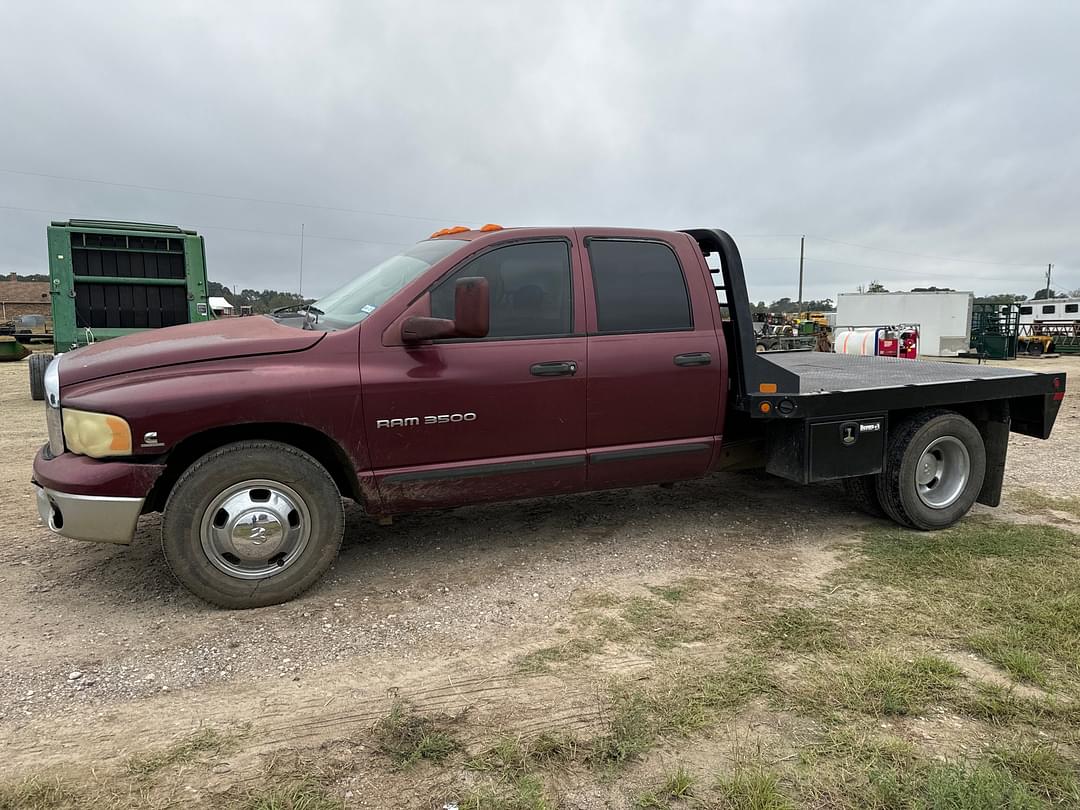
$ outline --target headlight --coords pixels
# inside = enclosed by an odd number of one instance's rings
[[[118,416],[64,408],[62,412],[63,416],[63,431],[67,448],[70,452],[87,455],[96,458],[130,455],[132,450],[131,430],[127,422]]]

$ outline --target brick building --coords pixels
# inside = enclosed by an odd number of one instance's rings
[[[16,281],[13,273],[9,278],[0,280],[0,322],[8,321],[20,315],[37,314],[47,316],[51,315],[51,305],[48,282]]]

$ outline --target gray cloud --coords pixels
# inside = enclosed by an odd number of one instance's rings
[[[1079,57],[1074,46],[1080,7],[1070,2],[924,4],[696,2],[342,2],[332,3],[7,3],[0,38],[0,168],[400,215],[386,216],[75,182],[0,172],[0,272],[44,269],[46,221],[73,215],[177,223],[205,233],[212,278],[239,287],[296,288],[300,222],[305,223],[305,293],[323,294],[396,249],[448,224],[618,224],[667,227],[714,224],[731,230],[744,249],[753,297],[769,299],[796,293],[798,234],[807,233],[807,297],[832,296],[876,277],[894,289],[935,284],[986,292],[1030,292],[1040,286],[1046,262],[1054,262],[1057,288],[1080,288],[1080,256],[1073,226],[1080,218]],[[884,252],[827,241],[824,237],[901,252]]]

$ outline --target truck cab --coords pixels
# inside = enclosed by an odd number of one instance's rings
[[[343,496],[377,518],[422,509],[687,480],[732,467],[758,466],[796,483],[844,479],[863,505],[917,529],[951,526],[978,500],[997,502],[1009,430],[1047,437],[1064,392],[1064,377],[973,367],[936,369],[897,394],[897,368],[859,364],[890,360],[790,353],[758,355],[738,248],[724,231],[701,229],[683,232],[608,228],[501,228],[443,230],[373,268],[292,318],[249,317],[173,327],[74,350],[51,363],[45,382],[49,440],[33,466],[41,517],[55,532],[78,539],[129,543],[141,514],[161,510],[163,552],[178,580],[204,599],[226,607],[253,607],[289,600],[317,581],[337,555],[343,532]]]

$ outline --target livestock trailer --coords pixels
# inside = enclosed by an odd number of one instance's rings
[[[204,238],[193,231],[170,225],[90,220],[54,221],[47,229],[51,303],[55,352],[66,352],[88,344],[145,330],[207,320],[212,317],[208,303]],[[30,387],[32,399],[44,399],[44,372],[52,355],[36,353],[30,357]]]

